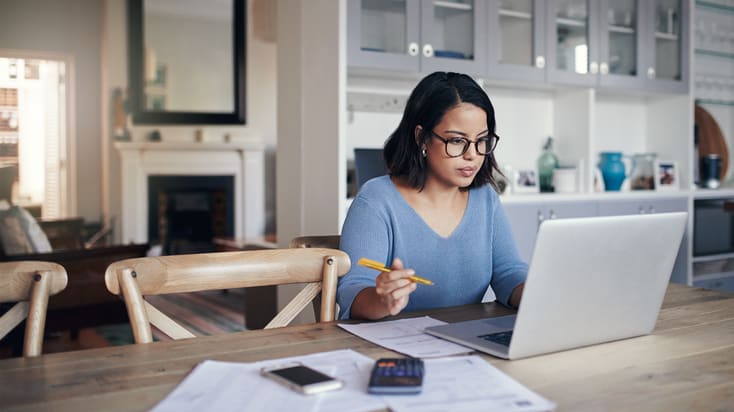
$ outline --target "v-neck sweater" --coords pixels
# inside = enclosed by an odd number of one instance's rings
[[[490,285],[499,302],[507,305],[513,289],[525,280],[528,266],[519,256],[511,229],[497,194],[491,186],[470,189],[466,209],[460,222],[447,238],[435,232],[405,200],[389,177],[385,175],[371,180],[364,184],[350,206],[341,234],[340,249],[349,254],[352,264],[350,271],[339,280],[337,294],[341,319],[349,319],[354,298],[363,288],[374,287],[378,271],[357,265],[357,261],[363,257],[379,261],[390,267],[394,258],[401,258],[405,267],[414,269],[415,273],[434,282],[433,286],[418,284],[417,288],[410,296],[406,312],[481,302]]]

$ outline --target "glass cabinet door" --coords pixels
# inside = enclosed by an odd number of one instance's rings
[[[486,2],[481,0],[439,0],[427,1],[423,0],[421,4],[421,71],[430,72],[437,70],[448,71],[457,71],[475,75],[485,75],[486,68]]]
[[[596,20],[591,18],[597,14],[598,3],[585,0],[548,0],[550,8],[548,61],[549,67],[548,74],[551,82],[590,85],[596,83],[596,76],[599,70],[597,57],[598,51],[597,47],[591,46],[597,44],[598,31],[593,26]]]
[[[545,81],[545,70],[546,62],[544,38],[545,6],[545,0],[489,0],[489,26],[496,28],[489,33],[489,67],[490,77],[541,82]]]
[[[640,14],[642,9],[641,0],[602,0],[601,4],[600,27],[601,32],[600,45],[600,61],[599,66],[600,84],[617,87],[626,85],[632,87],[637,87],[641,85],[643,68],[640,56],[643,45],[640,33]]]
[[[417,71],[419,66],[420,37],[419,28],[419,0],[351,0],[347,2],[348,52],[348,64],[353,67],[362,67]]]
[[[688,36],[689,28],[688,15],[689,17],[688,1],[674,0],[656,0],[650,3],[647,18],[650,54],[647,58],[646,77],[651,88],[673,91],[681,91],[687,89],[688,67],[688,51],[689,41]]]

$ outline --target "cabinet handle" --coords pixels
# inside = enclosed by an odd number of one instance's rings
[[[551,209],[550,211],[549,218],[550,219],[552,220],[557,218],[557,216],[555,212]]]
[[[432,45],[428,44],[425,44],[423,47],[423,55],[428,58],[433,57],[434,55],[434,51]]]
[[[609,73],[609,67],[607,63],[606,62],[602,62],[600,65],[600,71],[602,75],[605,75]]]
[[[654,207],[655,206],[650,205],[648,209],[648,213],[652,214],[656,213],[656,211]]]
[[[593,61],[589,64],[589,69],[591,74],[597,74],[598,72],[598,63]]]
[[[647,77],[650,79],[655,79],[656,75],[655,73],[655,69],[652,67],[648,67],[647,72]]]
[[[408,54],[411,56],[417,56],[419,52],[419,45],[415,42],[410,42],[408,46]]]
[[[644,208],[644,206],[640,205],[639,208],[639,214],[645,214],[646,212]]]
[[[537,56],[536,59],[536,67],[541,69],[545,67],[545,58],[542,56]]]

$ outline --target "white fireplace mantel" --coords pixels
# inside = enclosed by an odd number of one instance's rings
[[[265,222],[264,165],[264,145],[258,142],[207,143],[179,142],[115,142],[115,147],[121,155],[122,203],[122,214],[121,218],[122,238],[124,242],[148,243],[148,177],[152,175],[180,175],[203,176],[225,175],[234,177],[234,197],[235,237],[252,237],[264,235]]]

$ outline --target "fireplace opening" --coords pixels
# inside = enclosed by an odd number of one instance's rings
[[[213,238],[222,236],[234,237],[234,176],[208,176],[150,175],[148,179],[148,238],[151,244],[161,244],[164,254],[179,254],[212,252],[216,250]]]

